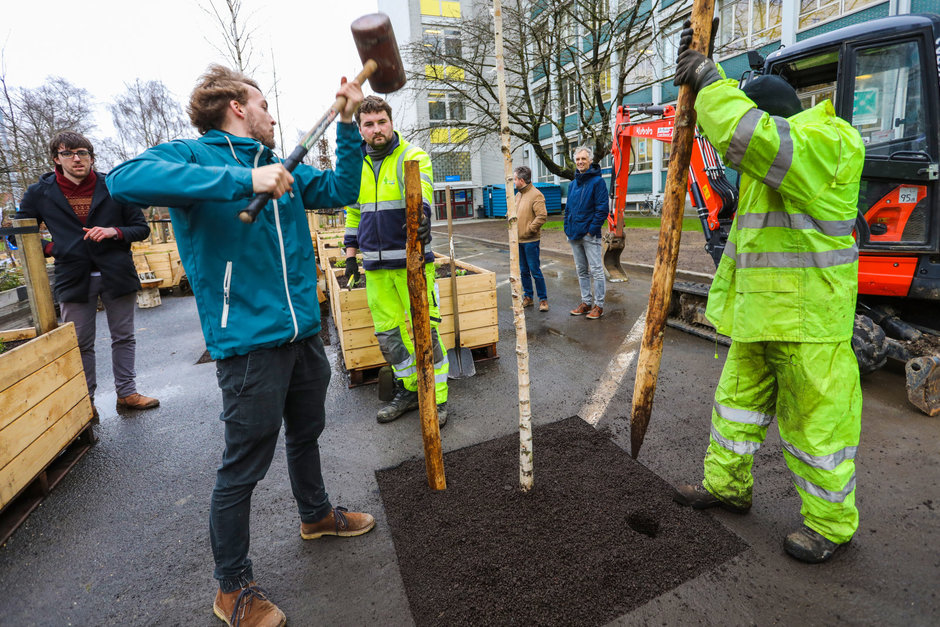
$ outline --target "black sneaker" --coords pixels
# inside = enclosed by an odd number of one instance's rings
[[[673,500],[681,505],[689,506],[695,509],[704,509],[714,507],[719,507],[733,513],[744,514],[748,512],[750,508],[750,503],[745,506],[737,505],[724,501],[712,494],[701,485],[696,485],[684,484],[676,487]]]
[[[437,405],[437,413],[438,417],[439,429],[446,425],[448,416],[447,411],[447,403],[446,401]]]
[[[419,408],[418,396],[417,392],[410,391],[401,386],[396,392],[391,401],[380,409],[377,414],[377,423],[387,423],[395,420],[407,412]]]
[[[800,561],[813,564],[827,561],[842,547],[849,543],[840,544],[831,541],[810,528],[803,526],[802,528],[788,535],[784,542],[784,549],[791,556]]]

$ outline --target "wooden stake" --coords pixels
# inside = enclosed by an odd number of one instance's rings
[[[23,271],[37,335],[49,332],[57,327],[57,322],[52,294],[40,237],[38,232],[21,234],[17,237],[22,251],[23,265]],[[33,218],[12,220],[13,227],[37,227],[37,221]]]
[[[667,176],[657,254],[654,267],[645,328],[638,359],[632,403],[631,432],[631,452],[634,459],[638,456],[649,422],[662,355],[663,336],[677,264],[688,174],[696,121],[694,106],[696,94],[689,86],[682,86],[679,91],[676,109],[675,126]],[[694,0],[691,18],[694,34],[691,49],[707,54],[714,9],[714,0]]]
[[[417,386],[426,468],[429,486],[435,490],[442,490],[446,488],[436,402],[432,340],[427,295],[427,285],[423,247],[417,236],[419,217],[424,209],[419,164],[416,160],[404,161],[406,204],[407,236],[407,273],[418,382]]]
[[[508,117],[503,47],[501,4],[500,0],[494,0],[494,30],[495,34],[498,89],[500,108],[501,149],[504,159],[505,185],[510,258],[510,281],[516,337],[516,351],[519,375],[518,380],[519,387],[520,475],[520,488],[525,492],[531,490],[534,484],[534,462],[532,437],[528,350],[526,325],[522,303],[519,257],[517,218],[514,196],[513,172]]]

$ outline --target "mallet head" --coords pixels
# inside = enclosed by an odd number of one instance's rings
[[[387,94],[396,91],[405,85],[406,79],[401,58],[389,16],[383,13],[375,13],[362,16],[352,23],[351,29],[358,52],[363,64],[371,58],[377,65],[377,69],[368,80],[373,90],[378,93]]]

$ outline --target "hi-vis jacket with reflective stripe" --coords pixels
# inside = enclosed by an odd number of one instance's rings
[[[178,140],[158,145],[114,168],[106,179],[113,198],[122,202],[170,207],[179,253],[195,298],[207,348],[214,360],[246,354],[257,349],[275,347],[315,335],[320,329],[319,305],[317,301],[315,260],[305,208],[337,207],[351,201],[357,194],[361,157],[357,147],[361,135],[353,123],[337,123],[337,163],[335,171],[321,171],[303,164],[296,167],[291,191],[262,209],[255,224],[244,224],[236,216],[253,197],[252,168],[279,162],[275,154],[256,140],[211,129],[198,140]]]
[[[404,161],[409,160],[419,161],[423,201],[423,210],[430,220],[430,209],[433,197],[433,176],[430,158],[423,150],[404,141],[395,130],[392,151],[385,156],[376,175],[371,157],[366,154],[366,143],[362,143],[363,160],[360,192],[357,203],[346,207],[346,228],[344,240],[344,246],[358,248],[362,253],[364,270],[391,269],[406,268],[406,224],[404,177]],[[433,262],[434,256],[428,246],[425,256],[426,262]]]
[[[865,149],[858,131],[837,116],[829,100],[785,120],[760,111],[738,88],[735,80],[722,80],[709,85],[698,94],[695,106],[699,125],[726,162],[741,173],[740,205],[710,291],[706,315],[719,332],[739,341],[838,342],[852,337],[857,287],[858,252],[852,235]]]

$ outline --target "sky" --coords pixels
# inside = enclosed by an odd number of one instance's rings
[[[0,14],[0,48],[2,52],[2,70],[10,87],[38,87],[49,76],[61,76],[76,86],[88,90],[95,100],[97,129],[91,134],[98,140],[115,134],[106,105],[137,79],[162,81],[183,107],[199,75],[213,62],[233,65],[217,48],[225,49],[219,24],[199,7],[209,5],[209,0],[96,0],[83,2],[55,0],[37,1],[8,2]],[[288,153],[301,134],[310,129],[334,101],[341,76],[353,77],[362,69],[349,26],[357,17],[376,11],[376,0],[242,0],[241,16],[252,30],[254,77],[268,97],[271,110],[282,126]],[[277,71],[280,113],[276,111],[273,96],[272,52]],[[217,6],[224,9],[224,0],[215,0]],[[326,132],[332,143],[336,131]]]

